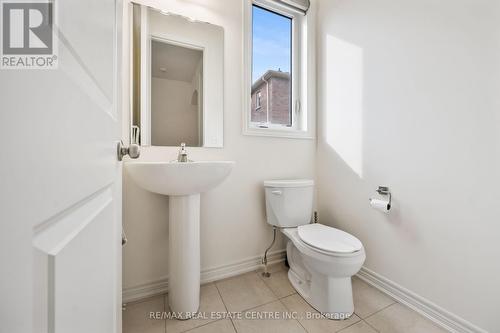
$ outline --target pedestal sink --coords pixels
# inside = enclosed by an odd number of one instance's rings
[[[188,319],[199,310],[200,276],[200,193],[206,192],[220,184],[230,173],[234,165],[233,161],[174,162],[134,162],[125,163],[127,171],[133,180],[141,187],[151,192],[169,196],[169,279],[168,283],[169,293],[169,307],[181,319]]]

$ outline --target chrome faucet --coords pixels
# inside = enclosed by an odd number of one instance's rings
[[[188,154],[186,149],[186,145],[185,143],[181,143],[181,147],[179,151],[177,161],[180,162],[188,162]]]

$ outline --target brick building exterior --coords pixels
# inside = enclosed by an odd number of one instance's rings
[[[290,74],[286,72],[268,70],[265,74],[254,82],[252,86],[251,97],[251,122],[259,123],[265,127],[268,123],[289,126],[291,126],[292,121],[290,107]]]

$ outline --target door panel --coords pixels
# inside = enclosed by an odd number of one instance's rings
[[[111,290],[114,295],[115,271],[109,268],[110,263],[114,263],[115,253],[115,235],[116,229],[113,220],[113,211],[111,191],[107,189],[105,193],[105,204],[95,209],[88,211],[91,215],[84,220],[89,221],[82,230],[74,233],[74,237],[59,252],[52,255],[51,260],[55,287],[54,296],[55,332],[115,332],[114,311],[116,305],[114,297],[109,297]],[[84,206],[91,206],[94,202],[90,202]],[[91,322],[86,318],[92,318]]]
[[[57,40],[59,66],[57,70],[0,70],[0,136],[5,144],[0,159],[0,332],[16,333],[37,332],[119,332],[121,319],[121,166],[116,157],[116,144],[121,138],[121,115],[118,71],[119,45],[121,2],[112,0],[55,1],[59,36]]]
[[[108,75],[109,68],[113,68],[114,36],[115,25],[113,20],[108,19],[115,14],[115,0],[64,0],[59,3],[58,11],[65,12],[74,12],[79,14],[68,16],[59,16],[59,32],[63,35],[65,40],[71,41],[71,49],[88,69],[95,83],[108,99],[112,102],[114,95],[113,88],[113,78]],[[92,18],[92,23],[89,25],[89,18]],[[99,35],[99,39],[94,37]]]
[[[75,42],[66,38],[63,29],[57,41],[59,52],[59,68],[55,70],[4,70],[0,72],[1,111],[0,116],[1,123],[7,125],[2,128],[6,142],[13,142],[6,147],[5,160],[10,162],[2,165],[2,170],[10,177],[4,182],[10,195],[6,199],[20,208],[12,210],[17,218],[28,221],[35,226],[115,181],[115,174],[119,164],[116,159],[115,151],[120,129],[116,103],[117,98],[108,99],[95,78],[96,67],[91,63],[85,62],[75,48]],[[115,46],[112,50],[92,50],[105,59],[111,57],[116,64]],[[113,30],[102,36],[96,30],[88,39],[92,38],[97,41],[113,37],[116,43]],[[64,13],[59,7],[58,16],[77,17],[84,14],[69,9]],[[115,66],[111,66],[103,73],[111,79],[115,78]],[[92,26],[92,15],[87,15],[87,25]],[[108,20],[115,22],[114,14]],[[31,209],[21,209],[29,204]],[[81,30],[86,31],[85,25]]]
[[[120,233],[113,222],[114,218],[113,195],[111,188],[107,188],[52,220],[35,233],[34,246],[40,251],[35,263],[39,270],[37,276],[42,277],[45,282],[39,285],[40,293],[45,300],[40,303],[40,311],[47,316],[46,321],[43,317],[39,319],[46,323],[49,332],[116,332],[115,325],[116,319],[113,315],[116,304],[116,297],[109,297],[109,291],[115,291],[116,271],[109,268],[109,264],[114,262],[117,255],[116,250],[116,235]]]

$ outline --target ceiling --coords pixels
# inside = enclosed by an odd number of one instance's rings
[[[154,40],[152,42],[152,58],[151,71],[153,77],[187,82],[191,82],[199,62],[202,58],[203,52],[198,50]]]

